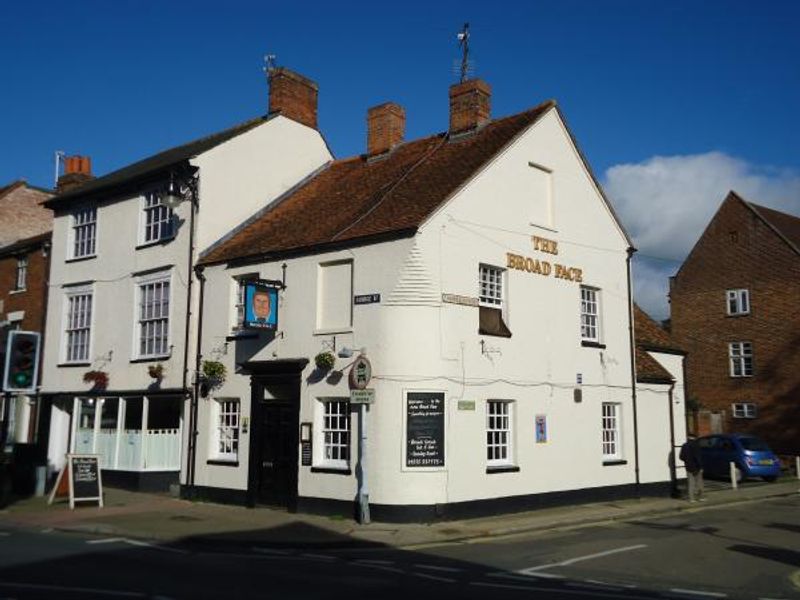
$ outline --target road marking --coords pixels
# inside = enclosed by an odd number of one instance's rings
[[[463,569],[451,567],[445,567],[436,565],[420,564],[416,564],[413,566],[420,568],[438,571],[455,573],[464,571]]]
[[[565,585],[572,587],[587,589],[606,591],[620,591],[623,589],[621,587],[610,584],[600,583],[578,582],[566,582]]]
[[[648,545],[642,544],[628,546],[588,555],[565,560],[557,563],[550,563],[516,571],[522,574],[533,574],[538,571],[551,569],[551,568],[567,566],[580,562],[624,552],[645,548]]]
[[[456,579],[444,577],[423,573],[415,572],[411,572],[411,575],[432,580],[449,583],[456,583],[457,581]]]
[[[403,569],[398,568],[384,565],[380,564],[375,564],[370,562],[358,561],[353,561],[351,564],[362,567],[369,568],[377,569],[401,574],[405,572]]]
[[[336,557],[325,555],[316,554],[308,553],[304,553],[300,555],[307,558],[320,560],[331,561],[337,560]]]
[[[125,541],[123,538],[116,537],[112,538],[105,538],[99,539],[87,540],[86,543],[91,545],[102,544],[121,542]]]
[[[80,587],[75,587],[52,585],[36,584],[13,582],[0,582],[0,587],[7,587],[11,588],[56,591],[78,592],[83,593],[108,595],[126,597],[133,597],[138,598],[143,597],[147,597],[147,594],[139,592],[131,592],[103,589],[96,589]]]
[[[724,593],[713,592],[709,592],[697,590],[684,589],[678,588],[673,588],[669,591],[677,594],[707,597],[724,598],[728,595]]]
[[[285,555],[291,554],[291,551],[260,547],[252,547],[251,549],[256,552],[268,554]]]
[[[504,578],[522,581],[529,581],[533,578],[552,579],[565,579],[565,576],[554,574],[537,572],[521,575],[515,575],[504,572],[494,572],[492,573],[488,573],[487,576]]]
[[[394,561],[389,560],[367,559],[355,559],[351,562],[362,564],[373,565],[393,565]]]
[[[791,574],[790,573],[789,579],[792,584],[795,588],[800,589],[800,571],[796,571]]]

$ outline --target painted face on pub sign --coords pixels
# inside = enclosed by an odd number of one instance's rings
[[[271,311],[270,295],[266,292],[260,292],[258,291],[254,293],[252,303],[253,313],[256,318],[265,320],[269,318]]]

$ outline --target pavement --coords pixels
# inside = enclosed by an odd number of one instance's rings
[[[388,547],[412,549],[433,545],[554,530],[561,530],[703,510],[738,503],[754,503],[769,498],[800,494],[800,479],[786,476],[773,483],[748,482],[735,490],[721,482],[706,482],[707,502],[690,503],[683,499],[645,497],[616,501],[574,505],[464,520],[401,524],[378,523],[360,524],[345,518],[302,514],[264,507],[250,508],[179,499],[168,495],[151,494],[110,488],[104,490],[104,507],[82,504],[71,510],[65,501],[48,505],[47,498],[35,497],[18,500],[0,512],[0,527],[42,531],[53,530],[144,541],[151,543],[180,545],[268,547],[341,548],[379,548]]]

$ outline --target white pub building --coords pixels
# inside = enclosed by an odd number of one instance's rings
[[[630,275],[632,244],[581,153],[556,104],[551,101],[511,117],[490,119],[490,86],[478,79],[451,86],[449,131],[412,141],[404,141],[405,112],[393,102],[377,106],[368,112],[368,149],[364,155],[332,161],[201,253],[199,307],[201,323],[196,364],[220,364],[227,374],[205,384],[190,411],[191,431],[181,479],[184,495],[248,504],[276,504],[299,510],[354,514],[359,487],[366,483],[372,518],[379,520],[425,519],[525,509],[556,503],[668,492],[671,451],[684,435],[682,386],[674,395],[660,379],[637,399]],[[353,393],[352,366],[362,356],[372,364],[368,392]],[[254,317],[255,296],[262,291],[270,300],[265,317]],[[58,220],[53,247],[66,246],[66,220]],[[128,339],[113,357],[130,363]],[[109,342],[94,345],[92,356],[102,356]],[[85,281],[89,276],[76,274],[60,285]],[[68,377],[51,366],[49,381]],[[130,265],[123,270],[132,279],[141,267]],[[680,378],[679,359],[668,377]],[[371,401],[364,410],[350,398]]]

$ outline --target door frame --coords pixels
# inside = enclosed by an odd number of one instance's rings
[[[301,387],[303,371],[309,362],[309,359],[286,359],[269,361],[251,361],[243,364],[242,369],[245,374],[249,373],[251,378],[250,434],[248,460],[247,506],[254,507],[259,503],[260,465],[259,452],[261,448],[262,433],[262,407],[265,388],[271,385],[291,385],[296,386],[296,408],[298,415],[297,423],[299,428],[299,415],[302,392]],[[295,493],[288,499],[287,508],[292,512],[296,510],[299,489],[295,489]],[[296,482],[299,482],[299,449],[298,449],[297,472]],[[299,441],[299,430],[297,434]]]

